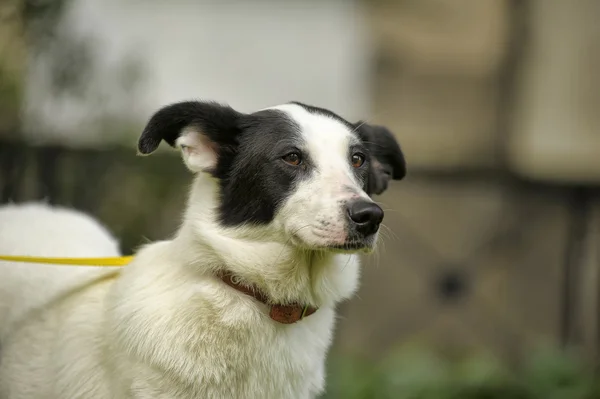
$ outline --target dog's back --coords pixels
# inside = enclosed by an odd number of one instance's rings
[[[64,208],[52,207],[42,203],[30,203],[21,205],[7,205],[0,207],[0,255],[20,255],[50,257],[91,257],[120,256],[118,242],[97,221],[85,214]],[[25,311],[46,302],[63,291],[75,288],[73,282],[81,283],[83,275],[89,274],[92,278],[106,271],[87,267],[71,267],[5,262],[0,261],[0,336],[0,340],[15,319]]]
[[[7,378],[22,378],[25,385],[30,384],[29,394],[34,394],[36,382],[42,386],[40,373],[32,372],[32,368],[43,368],[46,361],[33,354],[48,353],[48,345],[52,345],[56,334],[60,334],[60,326],[53,326],[53,312],[59,312],[63,301],[79,290],[84,290],[94,283],[116,271],[97,267],[58,266],[0,261],[0,392]],[[0,254],[51,257],[103,257],[120,255],[117,241],[94,219],[82,213],[64,208],[52,207],[41,203],[0,206]],[[16,375],[6,368],[10,364],[20,368]],[[12,351],[13,347],[27,348],[28,354]],[[8,397],[27,397],[17,392],[11,392]],[[28,337],[30,332],[36,330],[38,334]],[[27,339],[26,344],[12,345]]]

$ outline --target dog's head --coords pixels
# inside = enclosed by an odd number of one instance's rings
[[[218,182],[218,224],[224,228],[256,228],[258,232],[267,230],[301,248],[320,250],[371,250],[376,240],[378,229],[384,215],[383,210],[369,198],[386,190],[390,180],[400,180],[407,174],[404,156],[392,134],[385,127],[369,125],[363,122],[351,123],[330,111],[298,103],[290,103],[248,114],[240,113],[229,107],[211,102],[189,102],[172,104],[161,109],[153,115],[140,137],[138,147],[140,154],[149,154],[156,150],[162,140],[181,149],[185,164],[193,172],[207,174]]]

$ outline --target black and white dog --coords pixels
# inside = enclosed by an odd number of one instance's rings
[[[373,251],[384,212],[369,196],[385,191],[390,181],[402,179],[407,171],[403,154],[387,128],[348,121],[328,110],[293,102],[246,115],[213,102],[183,102],[167,106],[151,117],[139,141],[139,153],[151,154],[163,140],[181,150],[185,164],[196,175],[180,229],[172,240],[146,244],[124,270],[91,269],[0,263],[0,344],[2,348],[0,367],[0,397],[5,398],[262,398],[314,398],[325,390],[325,358],[332,339],[336,303],[350,297],[357,289],[359,274],[358,253]],[[8,244],[0,234],[0,252],[53,256],[91,256],[114,255],[114,249],[98,254],[101,241],[114,248],[105,232],[91,234],[95,222],[71,211],[58,214],[52,209],[21,217],[17,206],[4,221],[4,233],[17,228],[21,235]],[[38,233],[32,220],[57,219],[51,223],[58,233]],[[32,284],[31,279],[37,272],[39,285]]]

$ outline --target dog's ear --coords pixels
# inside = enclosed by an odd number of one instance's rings
[[[369,151],[371,160],[369,173],[366,191],[368,195],[376,194],[377,195],[381,194],[388,188],[389,180],[400,180],[404,178],[406,174],[406,162],[402,151],[393,134],[386,127],[375,125],[371,125],[360,121],[355,124],[356,130],[359,134],[363,142]]]
[[[240,119],[244,115],[227,106],[212,102],[187,101],[173,104],[163,107],[152,116],[146,126],[138,142],[138,150],[140,155],[148,155],[155,151],[163,140],[173,147],[180,147],[185,164],[193,172],[206,171],[210,172],[216,165],[219,155],[226,151],[230,151],[235,148],[237,141],[237,136],[240,131]]]

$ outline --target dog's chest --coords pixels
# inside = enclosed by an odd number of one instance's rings
[[[179,353],[179,359],[173,359],[178,365],[175,378],[171,377],[172,374],[147,368],[141,373],[137,373],[130,386],[133,397],[206,398],[224,398],[305,399],[317,397],[324,389],[325,365],[325,357],[331,341],[334,313],[332,309],[322,309],[313,315],[293,325],[274,324],[261,319],[252,329],[223,330],[221,335],[215,335],[216,331],[211,331],[209,336],[198,336],[198,341],[186,353]],[[188,369],[186,364],[196,366]]]
[[[250,366],[245,370],[241,366],[238,370],[240,376],[246,375],[247,379],[242,379],[239,389],[235,396],[242,397],[289,398],[309,398],[314,397],[323,390],[325,357],[331,340],[331,325],[333,318],[321,313],[311,321],[310,317],[296,325],[276,325],[275,333],[259,336],[254,336],[255,347],[251,347],[250,340],[245,344],[241,342],[240,351],[244,345],[246,356],[245,363]],[[323,313],[328,312],[334,313],[323,309]]]

